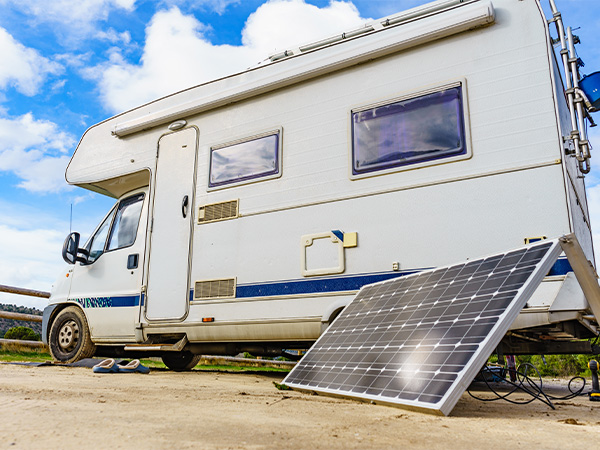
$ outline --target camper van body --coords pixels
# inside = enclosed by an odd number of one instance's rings
[[[576,158],[570,154],[570,116],[564,92],[561,62],[555,55],[547,22],[538,1],[496,0],[441,0],[374,23],[341,38],[293,49],[249,70],[167,96],[92,126],[83,136],[65,173],[68,183],[119,199],[83,247],[90,256],[70,267],[55,285],[44,315],[44,339],[52,341],[52,329],[64,308],[75,308],[83,316],[96,352],[108,354],[238,353],[275,354],[282,348],[308,348],[364,284],[517,247],[528,241],[574,233],[591,262],[594,257],[584,181]],[[540,343],[591,336],[596,332],[586,301],[567,266],[558,263],[514,324],[515,336],[531,336]]]

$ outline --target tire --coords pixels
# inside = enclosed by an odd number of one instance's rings
[[[188,371],[195,367],[198,363],[200,361],[201,355],[195,355],[189,352],[185,351],[176,353],[175,352],[162,355],[161,359],[166,366],[170,369],[174,371]]]
[[[75,362],[93,356],[97,346],[92,342],[87,321],[84,314],[79,307],[69,306],[58,313],[50,328],[49,339],[49,346],[51,355],[56,362],[67,364]]]

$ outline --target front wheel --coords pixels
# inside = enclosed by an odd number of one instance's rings
[[[49,336],[49,346],[51,355],[55,361],[66,364],[75,362],[93,356],[96,348],[92,341],[86,318],[82,311],[77,307],[69,306],[58,313],[51,326]]]
[[[166,366],[170,369],[176,371],[186,371],[190,370],[197,365],[200,360],[201,355],[195,355],[190,352],[184,351],[185,352],[170,353],[162,355],[161,359]]]

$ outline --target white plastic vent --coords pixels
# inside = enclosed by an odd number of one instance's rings
[[[225,298],[235,298],[236,288],[236,278],[231,278],[227,279],[195,281],[194,300],[214,299]]]
[[[239,214],[238,209],[238,200],[234,200],[230,201],[204,205],[199,207],[198,218],[198,224],[225,220],[237,218]]]

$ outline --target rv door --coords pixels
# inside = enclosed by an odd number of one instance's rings
[[[191,256],[191,244],[194,209],[194,189],[197,133],[195,128],[188,128],[183,130],[165,135],[159,141],[154,187],[154,198],[151,223],[150,247],[147,286],[147,296],[145,314],[148,321],[165,320],[182,320],[187,314],[190,294],[189,279],[189,271]]]

